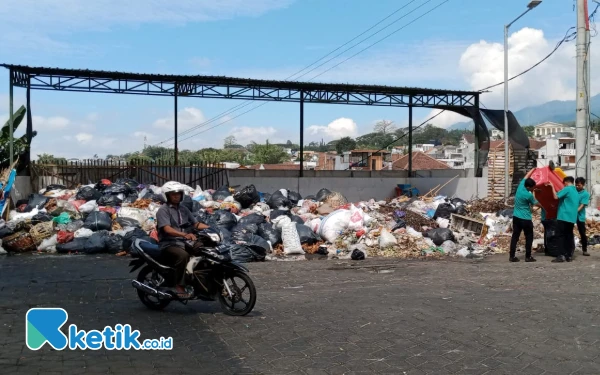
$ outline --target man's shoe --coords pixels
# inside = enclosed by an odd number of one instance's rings
[[[585,251],[581,254],[584,256],[590,256],[590,253],[586,251]]]
[[[527,257],[525,261],[528,262],[536,262],[536,259],[532,257]]]
[[[570,257],[566,257],[566,262],[572,262],[573,260],[574,259]]]
[[[520,261],[519,258],[515,257],[510,257],[509,260],[511,262],[518,262]]]
[[[565,261],[565,260],[564,256],[559,256],[555,259],[551,261],[554,263],[566,262]]]

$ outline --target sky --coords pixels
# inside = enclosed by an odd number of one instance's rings
[[[469,90],[476,90],[503,81],[503,26],[525,11],[528,0],[482,1],[478,0],[272,0],[129,0],[126,8],[118,0],[3,0],[0,4],[0,62],[20,65],[168,74],[212,75],[283,80],[313,63],[389,16],[385,21],[313,67],[317,66],[350,47],[354,47],[306,75],[292,76],[299,81],[331,82]],[[172,98],[158,97],[41,91],[31,91],[33,124],[38,133],[32,144],[32,155],[47,153],[66,158],[86,158],[137,151],[148,145],[172,146],[174,106]],[[222,147],[224,138],[233,134],[239,143],[299,141],[299,107],[297,103],[273,103],[253,102],[224,117],[215,117],[245,102],[225,99],[180,98],[178,114],[180,149]],[[515,75],[541,60],[577,21],[572,1],[544,0],[542,4],[511,26],[509,42],[509,74]],[[379,119],[393,120],[399,127],[407,124],[408,112],[403,108],[370,107],[318,104],[306,104],[305,109],[305,141],[326,141],[369,133]],[[575,96],[575,43],[564,44],[548,61],[510,84],[510,110],[515,110],[553,100],[573,100]],[[0,122],[8,117],[8,71],[0,68]],[[480,97],[486,108],[503,108],[503,91],[501,86]],[[466,119],[458,115],[444,113],[433,121],[435,125],[445,127]],[[14,88],[15,108],[25,103],[25,89]],[[415,120],[423,121],[436,112],[415,109]],[[597,94],[600,83],[592,69],[591,90]],[[333,69],[328,69],[371,45],[371,47]],[[592,62],[600,58],[592,38]]]

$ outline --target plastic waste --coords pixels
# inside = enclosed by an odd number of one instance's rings
[[[64,212],[59,215],[59,216],[54,218],[53,221],[58,224],[68,224],[71,220],[70,215],[66,212]]]
[[[382,249],[388,248],[393,246],[397,244],[397,239],[391,233],[384,229],[383,231],[382,229],[379,239],[379,247]]]
[[[107,230],[107,231],[111,230],[112,226],[112,221],[111,217],[107,212],[96,211],[89,214],[85,221],[84,226],[85,228],[90,229],[94,231]]]

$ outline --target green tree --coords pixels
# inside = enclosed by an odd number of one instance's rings
[[[265,145],[253,143],[251,149],[251,158],[252,164],[278,164],[284,162],[290,158],[283,148],[277,145],[269,144],[268,139]]]
[[[356,141],[350,137],[344,137],[340,139],[335,143],[335,148],[338,154],[342,154],[346,151],[350,151],[356,149],[357,145]]]
[[[387,147],[394,142],[396,138],[395,134],[390,133],[386,134],[378,132],[372,132],[359,137],[356,140],[358,147],[362,148],[371,149],[382,149]]]
[[[26,134],[17,139],[14,135],[26,114],[26,110],[25,106],[21,106],[13,115],[13,160],[16,160],[28,150],[30,146],[28,142]],[[8,165],[10,162],[10,120],[9,118],[1,129],[0,138],[0,165]],[[36,136],[37,132],[33,130],[32,138]]]
[[[37,159],[38,163],[43,164],[50,164],[65,163],[67,159],[63,158],[58,158],[51,154],[44,153],[42,154],[37,155]]]
[[[534,137],[535,131],[535,127],[533,126],[524,126],[522,128],[527,136],[530,137]]]
[[[387,120],[382,120],[378,122],[377,122],[375,126],[374,125],[374,130],[376,133],[387,134],[392,133],[395,131],[396,127],[393,121]]]

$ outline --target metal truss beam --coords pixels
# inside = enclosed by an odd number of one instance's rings
[[[271,81],[204,76],[156,76],[139,74],[80,71],[45,68],[13,67],[11,79],[14,86],[26,87],[30,81],[30,88],[36,90],[44,90],[142,95],[233,99],[268,101],[316,103],[400,107],[462,107],[475,106],[479,93],[396,87],[329,84]],[[58,72],[79,72],[82,74],[59,74]]]

